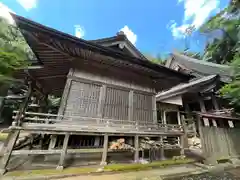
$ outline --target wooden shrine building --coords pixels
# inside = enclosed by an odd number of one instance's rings
[[[232,112],[227,103],[218,95],[218,91],[222,85],[228,82],[231,78],[231,70],[229,66],[216,64],[195,59],[179,53],[174,52],[169,60],[167,61],[166,66],[177,71],[187,73],[193,76],[190,81],[186,83],[182,83],[167,90],[160,92],[156,95],[157,105],[157,110],[163,115],[165,123],[170,123],[173,119],[171,113],[175,111],[175,117],[179,117],[184,124],[188,136],[197,136],[201,141],[201,150],[206,161],[207,162],[212,164],[217,163],[218,160],[226,158],[238,158],[240,154],[240,147],[238,144],[238,138],[240,131],[240,117]],[[162,103],[167,103],[169,107],[167,109],[163,107]]]
[[[157,118],[156,103],[156,96],[157,92],[170,88],[180,83],[188,82],[191,76],[153,63],[147,60],[127,39],[121,32],[114,37],[92,41],[86,41],[53,29],[16,15],[12,15],[26,40],[38,59],[40,68],[38,69],[29,69],[24,72],[28,79],[28,91],[26,95],[26,99],[22,105],[21,109],[15,114],[15,120],[10,128],[9,136],[4,146],[3,151],[4,155],[1,161],[1,168],[3,173],[6,169],[11,155],[26,155],[59,154],[59,159],[58,168],[62,170],[66,154],[79,152],[70,145],[72,145],[84,136],[87,143],[80,145],[80,149],[84,146],[94,148],[102,148],[101,164],[106,164],[107,158],[109,139],[116,137],[124,137],[129,144],[134,146],[134,158],[135,162],[139,162],[139,138],[144,137],[151,137],[157,139],[161,142],[163,137],[168,136],[177,136],[180,140],[184,135],[184,130],[181,123],[173,124],[160,123]],[[57,114],[50,114],[44,111],[32,112],[28,112],[28,102],[34,90],[40,91],[45,97],[50,94],[62,96],[61,103]],[[48,148],[41,147],[38,149],[27,150],[23,149],[17,150],[13,148],[21,131],[28,132],[33,134],[50,135],[50,142]],[[182,141],[180,141],[177,148],[183,148]],[[162,150],[166,147],[162,143]]]

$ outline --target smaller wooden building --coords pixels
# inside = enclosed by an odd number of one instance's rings
[[[229,110],[226,102],[217,94],[220,87],[231,79],[231,72],[229,66],[215,64],[191,58],[185,55],[174,52],[169,60],[167,61],[166,66],[181,72],[189,73],[194,76],[188,83],[183,83],[171,88],[167,91],[163,91],[157,94],[156,99],[159,104],[163,103],[174,104],[170,106],[178,106],[179,115],[184,123],[188,132],[188,138],[194,136],[200,138],[202,148],[203,156],[208,163],[217,163],[218,160],[224,159],[230,159],[239,157],[240,153],[237,137],[240,131],[239,127],[240,124],[239,117],[235,115]],[[165,116],[168,113],[165,109]],[[160,107],[158,110],[162,111]]]

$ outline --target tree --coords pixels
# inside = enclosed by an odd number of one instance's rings
[[[239,47],[238,36],[239,38],[239,29],[240,23],[239,19],[240,15],[240,5],[239,1],[233,0],[232,0],[229,5],[229,6],[213,17],[201,27],[200,31],[204,33],[205,33],[206,36],[210,37],[210,40],[208,44],[205,49],[204,56],[203,60],[204,59],[208,61],[220,64],[227,64],[231,62],[233,60],[236,53],[236,48]]]
[[[226,8],[218,14],[210,19],[207,23],[204,24],[201,30],[209,35],[214,37],[205,48],[204,58],[209,61],[220,64],[229,64],[232,68],[232,73],[233,77],[231,82],[225,85],[220,89],[220,93],[222,97],[228,99],[233,106],[237,109],[240,107],[240,19],[240,1],[236,0],[232,0],[227,8]]]
[[[8,24],[6,20],[2,18],[0,18],[0,68],[0,83],[4,83],[9,82],[5,80],[9,80],[12,79],[12,75],[14,71],[20,69],[24,68],[28,65],[28,61],[27,61],[30,57],[34,57],[30,50],[20,32],[17,28],[13,26]]]
[[[228,84],[227,84],[221,88],[220,92],[222,96],[223,97],[229,100],[231,104],[237,106],[235,107],[240,107],[240,53],[239,53],[235,55],[234,59],[231,64],[233,72],[233,77],[232,81]]]
[[[7,104],[6,103],[5,96],[7,96],[8,92],[10,86],[14,86],[17,81],[13,77],[13,73],[17,70],[26,68],[28,66],[29,62],[28,60],[30,60],[34,58],[34,56],[32,52],[22,36],[20,31],[15,26],[11,25],[4,19],[0,17],[0,72],[0,117],[2,113]],[[0,122],[3,122],[4,117],[0,118]],[[10,103],[10,107],[12,105],[17,104],[15,103]]]

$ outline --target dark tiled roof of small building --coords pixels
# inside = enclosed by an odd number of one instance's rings
[[[170,61],[175,62],[181,66],[181,65],[188,69],[184,71],[186,72],[184,73],[188,73],[193,75],[197,77],[201,77],[211,75],[219,75],[222,82],[229,82],[230,79],[231,81],[231,70],[230,66],[217,64],[215,63],[208,62],[189,57],[185,55],[175,52],[173,52],[172,55],[173,60],[172,58]],[[171,62],[168,62],[168,67],[170,67]]]

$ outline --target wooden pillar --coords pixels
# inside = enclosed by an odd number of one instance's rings
[[[65,85],[61,100],[60,105],[58,112],[58,115],[63,115],[64,113],[67,101],[71,86],[72,82],[71,76],[72,76],[74,72],[73,69],[70,69],[68,74],[68,78]]]
[[[108,146],[108,135],[106,134],[105,133],[104,138],[103,150],[101,164],[99,165],[107,165],[107,160]]]
[[[135,147],[134,159],[135,163],[138,163],[139,161],[139,136],[137,135],[135,135],[134,140],[134,149]]]
[[[152,99],[153,113],[153,123],[157,124],[158,123],[157,116],[157,107],[156,102],[157,104],[156,100],[156,96],[154,95],[153,94]]]
[[[217,110],[219,110],[219,106],[216,98],[214,94],[212,93],[211,97],[214,109]],[[213,126],[216,127],[217,127],[217,124],[215,119],[212,119]]]
[[[100,92],[98,106],[98,117],[101,118],[103,117],[103,113],[105,101],[106,91],[106,85],[104,85],[100,88]]]
[[[180,151],[180,155],[183,156],[185,155],[184,151],[185,147],[185,135],[181,135],[180,138],[180,146],[181,150]]]
[[[57,135],[52,134],[50,137],[50,141],[49,145],[48,150],[54,149],[56,145],[57,141]],[[44,160],[47,161],[48,161],[48,160],[50,156],[49,155],[45,155]]]
[[[40,103],[39,113],[47,113],[48,103],[48,94],[46,94],[43,99]],[[41,138],[39,142],[40,148],[43,149],[44,144],[43,140],[44,142],[45,134],[43,133],[41,133]],[[48,123],[47,120],[46,123]]]
[[[188,128],[186,123],[184,119],[184,118],[183,114],[181,117],[180,115],[181,120],[184,133],[183,137],[182,138],[184,139],[181,140],[183,147],[184,148],[188,148]]]
[[[129,93],[129,99],[128,114],[128,119],[129,121],[133,121],[133,99],[134,93],[132,89]]]
[[[57,135],[51,135],[50,139],[51,137],[50,141],[48,150],[49,149],[50,151],[50,149],[54,149],[57,141]]]
[[[199,98],[199,101],[201,112],[206,112],[206,110],[203,98],[201,95]],[[204,126],[209,126],[210,124],[209,123],[209,119],[207,118],[203,118]]]
[[[160,135],[159,140],[161,144],[160,153],[160,160],[165,160],[166,158],[165,159],[164,147],[163,136],[161,136]]]
[[[167,124],[166,119],[166,112],[167,111],[163,110],[163,116],[162,114],[163,118],[163,124]]]
[[[63,170],[64,166],[64,162],[66,154],[67,154],[67,150],[69,138],[70,135],[68,134],[66,134],[64,138],[63,146],[60,158],[58,165],[56,169],[59,170]]]
[[[178,125],[181,125],[182,124],[181,120],[180,111],[177,111],[177,117]]]

